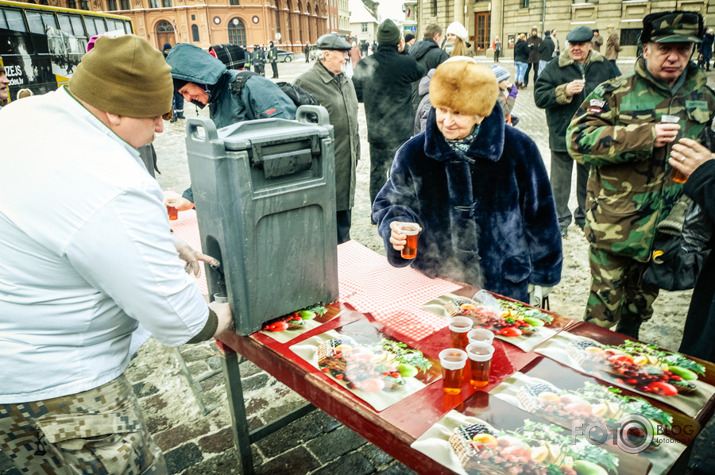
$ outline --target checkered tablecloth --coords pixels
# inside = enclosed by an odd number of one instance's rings
[[[416,341],[422,340],[448,324],[445,319],[418,307],[436,297],[460,289],[460,285],[441,279],[432,279],[410,267],[398,268],[392,267],[384,257],[354,241],[349,241],[338,246],[338,258],[340,301],[349,304],[362,313],[370,313],[379,321],[391,329]]]
[[[338,246],[338,263],[340,302],[348,304],[361,313],[369,313],[386,326],[395,332],[416,341],[421,340],[448,325],[445,319],[432,313],[421,309],[421,305],[439,296],[460,289],[460,285],[441,279],[432,279],[410,267],[398,268],[392,267],[383,256],[354,241],[349,241]],[[197,250],[202,249],[195,210],[179,212],[178,220],[169,222],[174,233]],[[197,280],[199,287],[204,294],[208,293],[204,271]]]

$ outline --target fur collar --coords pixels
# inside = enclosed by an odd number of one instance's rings
[[[476,138],[465,155],[471,159],[484,158],[496,162],[501,157],[504,146],[505,118],[498,102],[493,109],[491,114],[483,120]],[[424,151],[427,156],[437,161],[461,160],[459,156],[447,143],[444,137],[437,127],[434,107],[432,107],[428,116],[425,133]]]
[[[568,66],[576,62],[571,58],[568,49],[558,56],[558,64],[560,68]],[[584,67],[591,63],[597,62],[601,62],[605,61],[605,57],[600,53],[592,49],[589,54],[584,64]]]

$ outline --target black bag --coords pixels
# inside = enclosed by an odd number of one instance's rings
[[[297,107],[304,105],[318,105],[318,103],[312,95],[300,87],[290,83],[281,81],[276,83],[276,84],[293,102]]]
[[[691,289],[695,287],[699,275],[710,252],[709,243],[712,232],[712,226],[702,209],[688,198],[684,194],[666,219],[658,225],[653,248],[652,258],[643,276],[644,281],[669,291]]]

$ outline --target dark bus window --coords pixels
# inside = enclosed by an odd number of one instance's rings
[[[8,29],[12,31],[23,32],[27,31],[24,21],[23,16],[21,11],[17,10],[5,10],[6,19],[8,24]]]
[[[3,10],[0,10],[0,29],[8,29],[8,26],[7,21],[5,17],[4,12]]]

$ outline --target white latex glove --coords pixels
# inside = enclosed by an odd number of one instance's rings
[[[174,243],[176,249],[181,259],[186,262],[185,267],[185,271],[189,274],[194,274],[197,278],[200,274],[201,268],[200,262],[205,262],[215,267],[219,266],[220,264],[218,260],[212,257],[196,251],[188,244],[176,235],[173,235]]]
[[[529,299],[529,303],[534,306],[542,306],[543,299],[550,293],[553,288],[552,286],[544,286],[529,284],[528,287]]]

